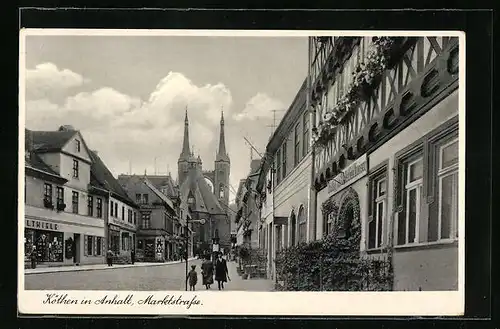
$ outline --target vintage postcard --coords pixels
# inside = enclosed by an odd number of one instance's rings
[[[318,31],[92,30],[22,29],[20,34],[19,197],[18,309],[21,314],[198,315],[353,315],[462,315],[464,311],[465,89],[465,34],[461,32],[421,31]]]

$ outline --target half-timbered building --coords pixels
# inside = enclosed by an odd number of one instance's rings
[[[349,236],[351,229],[361,229],[360,253],[369,257],[388,257],[392,263],[394,277],[393,290],[455,290],[458,286],[458,74],[458,37],[426,36],[422,37],[310,37],[310,81],[309,96],[311,108],[315,114],[313,133],[316,221],[312,227],[312,236],[319,239],[335,230],[341,230],[341,236]]]

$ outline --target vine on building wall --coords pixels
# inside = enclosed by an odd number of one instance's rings
[[[317,127],[313,128],[313,138],[315,147],[322,147],[326,145],[333,135],[335,127],[341,123],[348,113],[357,108],[360,103],[369,96],[386,68],[390,60],[390,50],[395,42],[395,38],[387,37],[374,37],[371,47],[367,54],[366,61],[358,64],[352,74],[352,80],[344,94],[338,100],[334,107],[326,111],[320,121]]]

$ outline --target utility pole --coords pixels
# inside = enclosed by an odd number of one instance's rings
[[[262,159],[262,154],[258,151],[248,139],[249,138],[243,137],[247,144],[250,146],[251,150],[255,151]]]

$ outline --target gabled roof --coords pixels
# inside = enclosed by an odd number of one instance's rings
[[[160,190],[165,188],[165,194],[169,197],[173,198],[177,197],[177,194],[178,188],[175,183],[173,179],[170,175],[146,175],[147,178],[150,182],[155,187]]]
[[[35,170],[49,175],[54,177],[54,178],[62,180],[67,181],[66,179],[61,176],[41,159],[39,155],[35,153],[35,150],[33,149],[32,136],[31,131],[25,128],[25,152],[29,152],[29,158],[25,158],[25,167],[30,168]]]
[[[190,209],[194,212],[204,212],[213,215],[222,214],[226,214],[225,208],[220,204],[216,197],[212,192],[206,181],[201,171],[198,167],[194,166],[190,168],[187,176],[180,187],[181,202],[186,203],[187,205],[187,200],[190,193],[193,195],[196,201],[194,209]]]
[[[151,183],[147,177],[144,177],[143,180],[146,186],[147,186],[164,202],[173,210],[175,210],[173,202],[164,194],[160,191]]]
[[[60,151],[75,134],[77,134],[77,131],[31,131],[32,137],[33,149],[37,152],[45,152]]]
[[[125,190],[121,186],[117,180],[112,174],[97,154],[93,151],[89,151],[90,157],[92,161],[91,168],[91,172],[90,185],[110,191],[113,195],[113,197],[117,197],[122,201],[132,206],[137,206],[128,196]]]

